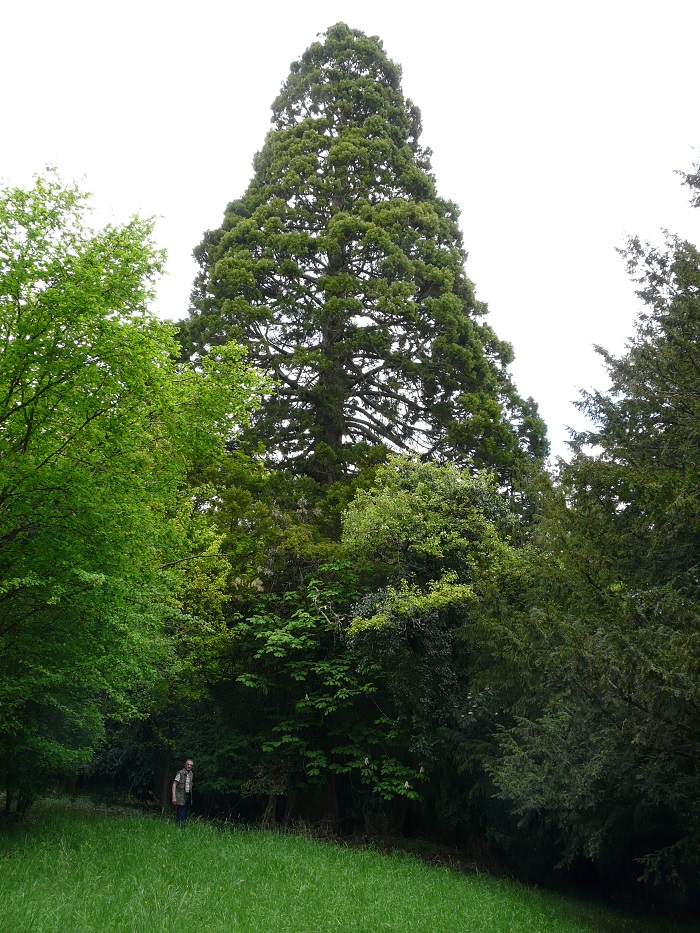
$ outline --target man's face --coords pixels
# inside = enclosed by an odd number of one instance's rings
[[[185,763],[185,769],[188,771],[192,771],[193,767],[193,761],[188,759]]]

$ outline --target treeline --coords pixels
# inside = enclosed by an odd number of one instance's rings
[[[439,197],[420,135],[420,113],[401,91],[399,67],[388,59],[379,40],[338,24],[291,66],[249,188],[195,251],[200,267],[189,316],[174,330],[148,313],[151,284],[162,260],[141,220],[97,233],[87,229],[79,193],[51,179],[3,194],[0,407],[0,692],[6,812],[26,809],[36,795],[71,774],[95,789],[132,793],[167,809],[174,767],[187,755],[195,758],[200,813],[373,837],[420,836],[460,849],[481,864],[540,880],[563,874],[668,903],[697,903],[700,846],[699,555],[700,254],[693,245],[671,238],[661,248],[631,240],[625,254],[645,309],[623,356],[602,353],[612,388],[581,397],[592,427],[574,438],[572,460],[548,473],[546,431],[533,400],[521,398],[508,371],[513,352],[492,330],[467,276],[457,207]],[[700,172],[683,176],[699,206]]]

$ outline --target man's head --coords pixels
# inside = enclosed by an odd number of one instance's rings
[[[185,769],[190,772],[193,768],[193,763],[192,759],[187,759],[185,762]]]

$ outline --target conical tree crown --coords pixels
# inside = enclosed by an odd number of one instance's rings
[[[327,119],[332,128],[354,125],[386,134],[400,146],[407,140],[415,152],[420,131],[420,112],[410,101],[405,100],[401,88],[401,68],[385,55],[382,41],[377,37],[369,37],[340,23],[328,30],[325,43],[315,42],[304,54],[301,60],[292,64],[289,78],[272,106],[274,127],[279,130],[296,125],[310,117]]]
[[[437,196],[427,154],[419,147],[420,115],[400,89],[400,68],[387,58],[380,41],[338,23],[297,62],[273,107],[273,127],[254,162],[255,176],[242,199],[229,205],[221,229],[208,233],[196,253],[201,269],[186,332],[192,350],[204,353],[208,345],[234,338],[248,345],[252,360],[274,376],[278,384],[253,429],[265,440],[274,460],[326,483],[352,471],[370,447],[382,446],[509,469],[515,460],[545,453],[544,428],[533,403],[520,400],[506,371],[512,352],[480,319],[485,311],[466,276],[457,207]]]

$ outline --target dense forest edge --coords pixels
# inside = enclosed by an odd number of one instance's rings
[[[5,823],[23,817],[37,798],[59,787],[169,812],[171,778],[186,756],[195,760],[197,814],[395,846],[398,839],[425,840],[484,870],[547,884],[571,883],[654,908],[691,911],[700,903],[700,507],[700,252],[671,233],[659,246],[632,238],[621,251],[643,307],[622,355],[599,348],[611,385],[580,396],[591,427],[572,436],[570,461],[549,465],[546,430],[534,400],[521,398],[509,371],[513,349],[487,323],[488,311],[468,277],[457,206],[438,195],[428,151],[420,146],[420,111],[401,91],[401,72],[377,39],[337,23],[295,63],[272,109],[272,127],[255,159],[252,183],[194,250],[199,269],[188,313],[178,325],[161,322],[149,308],[163,263],[150,220],[90,229],[87,196],[49,171],[30,188],[0,191],[0,731]],[[700,208],[700,163],[679,176]]]

